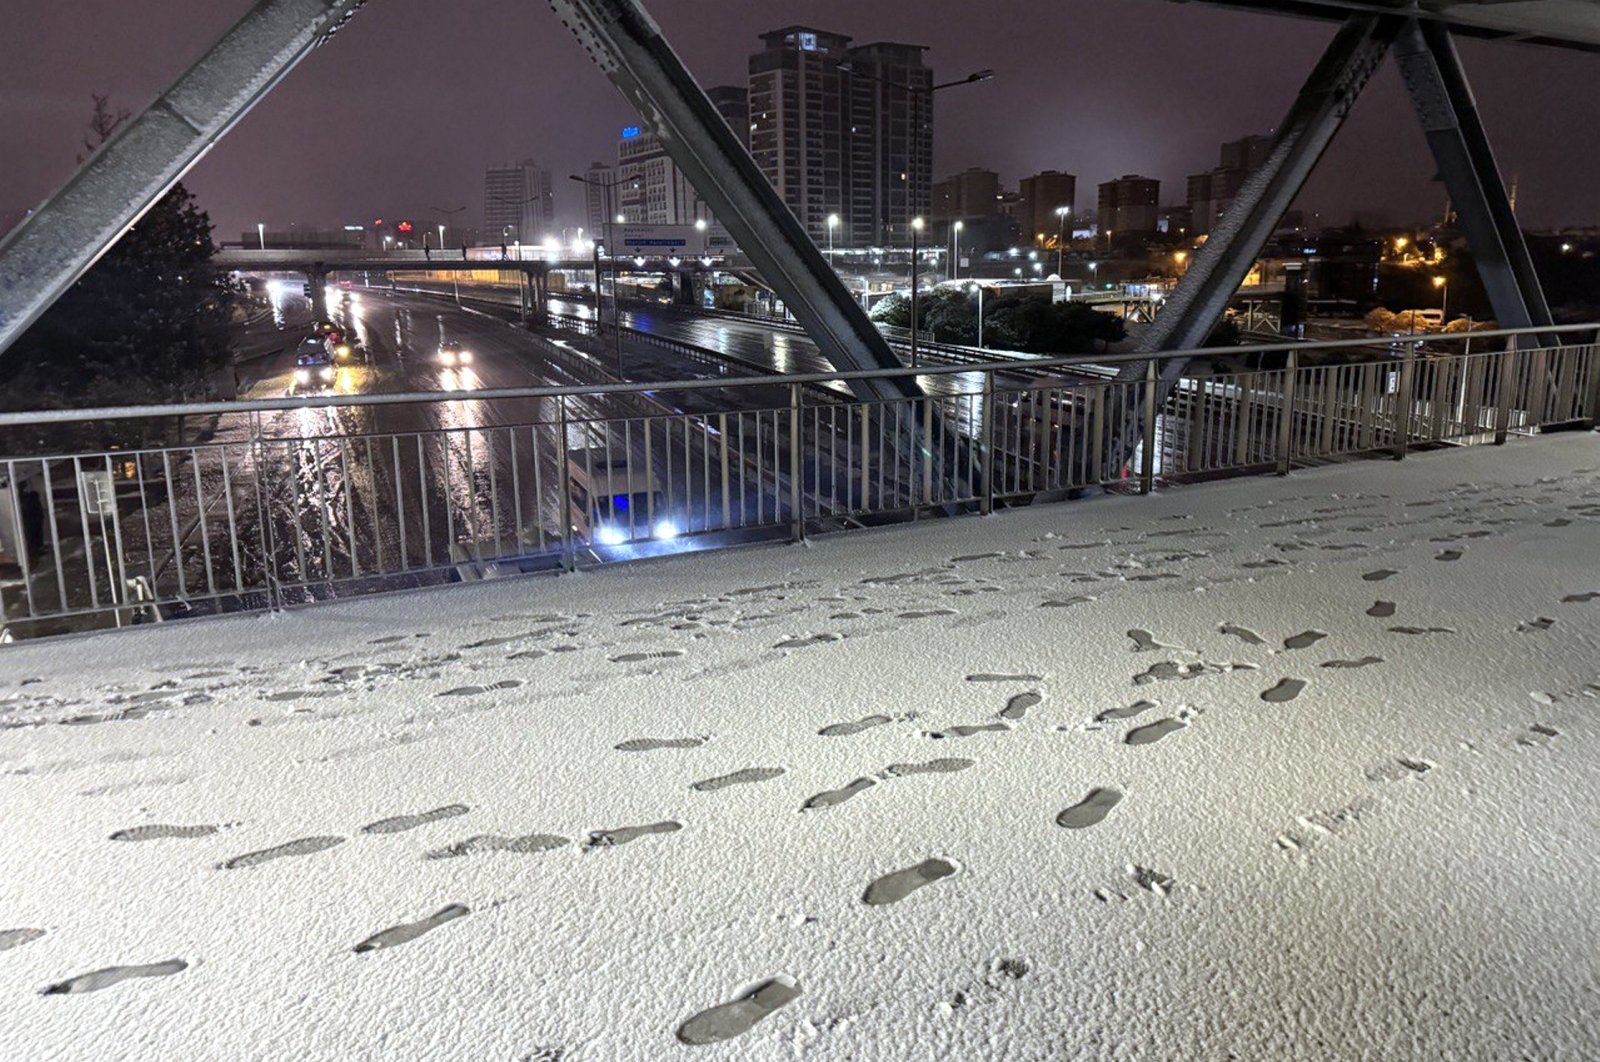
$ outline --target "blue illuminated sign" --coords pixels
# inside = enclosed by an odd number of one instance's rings
[[[622,128],[621,134],[621,138],[625,140],[634,139],[641,135],[642,129],[636,126]]]

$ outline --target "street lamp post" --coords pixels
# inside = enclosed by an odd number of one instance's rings
[[[981,350],[984,346],[984,288],[982,284],[974,283],[969,285],[969,289],[975,291],[977,296],[977,345]]]
[[[836,229],[839,225],[841,220],[839,215],[835,213],[828,215],[826,222],[829,242],[828,256],[829,264],[835,268],[835,249],[834,242]]]
[[[956,220],[952,226],[952,249],[949,274],[952,281],[956,280],[959,267],[960,234],[964,227],[964,221]]]
[[[264,223],[258,223],[258,237],[260,249],[264,251],[265,250],[264,229]]]
[[[1446,277],[1442,276],[1435,276],[1433,279],[1434,286],[1441,289],[1442,293],[1441,308],[1441,331],[1448,323],[1447,311],[1448,305],[1448,281]]]
[[[1070,205],[1058,206],[1055,212],[1058,218],[1058,265],[1057,276],[1064,276],[1064,228],[1066,219],[1071,213]]]
[[[918,367],[919,296],[919,236],[924,224],[921,216],[911,219],[911,345],[910,359],[912,368]]]

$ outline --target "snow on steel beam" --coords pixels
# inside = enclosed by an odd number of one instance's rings
[[[1396,61],[1470,247],[1498,322],[1509,329],[1551,325],[1551,314],[1508,195],[1450,32],[1443,25],[1409,20],[1396,41]]]
[[[550,0],[553,9],[611,81],[632,104],[724,226],[837,371],[900,368],[902,364],[706,96],[639,0]],[[921,396],[920,388],[910,379],[855,381],[851,385],[861,399],[888,400]]]
[[[366,0],[259,0],[201,59],[87,159],[68,182],[0,242],[0,352],[4,351],[114,244],[167,191],[301,59],[336,33]]]

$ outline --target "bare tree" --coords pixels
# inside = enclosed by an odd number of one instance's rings
[[[84,138],[83,145],[86,152],[91,154],[109,139],[125,123],[131,118],[131,112],[123,108],[112,110],[108,94],[90,93],[93,104],[93,114],[88,126],[89,135]],[[88,155],[79,154],[76,161],[81,165]]]

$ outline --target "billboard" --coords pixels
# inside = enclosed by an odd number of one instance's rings
[[[622,256],[659,257],[684,257],[728,254],[732,252],[732,244],[725,231],[716,226],[698,227],[694,225],[624,225],[616,227],[617,253]]]

